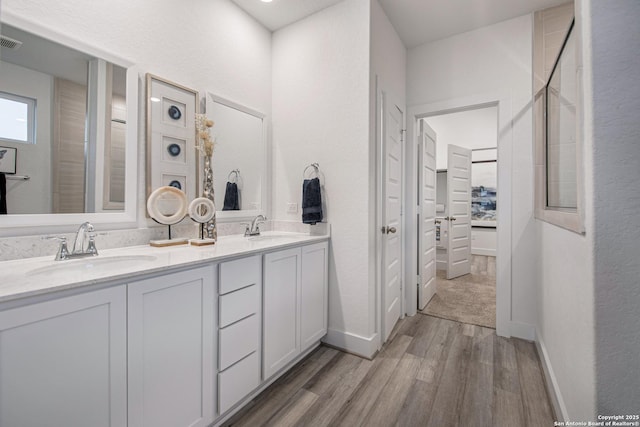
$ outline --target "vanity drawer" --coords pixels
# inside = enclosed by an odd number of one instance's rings
[[[259,312],[261,299],[260,298],[260,285],[254,285],[220,296],[219,299],[219,327],[223,328],[232,323]]]
[[[255,352],[250,355],[227,370],[218,374],[218,381],[219,411],[221,415],[255,389],[260,385],[260,361],[258,352]]]
[[[262,269],[261,256],[257,255],[250,257],[221,263],[219,268],[220,272],[219,291],[220,295],[252,285],[261,283]]]
[[[221,371],[226,369],[244,357],[253,352],[258,350],[260,338],[259,316],[255,314],[229,326],[219,331],[219,368]]]

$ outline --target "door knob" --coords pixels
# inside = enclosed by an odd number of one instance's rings
[[[446,217],[443,219],[450,221],[454,221],[457,219],[454,217],[448,217],[450,216]]]
[[[382,233],[385,234],[392,234],[397,232],[395,231],[397,231],[395,227],[386,226],[383,226],[382,229]]]
[[[441,224],[441,221],[437,219],[433,222],[435,222],[435,224]]]

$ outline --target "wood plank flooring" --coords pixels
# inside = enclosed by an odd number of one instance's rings
[[[327,347],[321,346],[268,388],[224,426],[429,426],[438,427],[453,426],[494,427],[553,426],[554,417],[546,391],[541,367],[534,344],[523,340],[497,337],[493,329],[422,315],[415,315],[399,322],[388,341],[374,360],[368,360]]]

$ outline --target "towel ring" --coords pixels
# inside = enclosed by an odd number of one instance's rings
[[[232,176],[233,174],[235,177],[235,181],[237,184],[239,180],[240,170],[238,169],[233,169],[228,175],[228,181],[231,182]]]
[[[306,179],[306,175],[307,171],[309,168],[313,168],[315,173],[316,177],[320,178],[319,164],[317,163],[312,163],[306,167],[303,172],[303,179]]]

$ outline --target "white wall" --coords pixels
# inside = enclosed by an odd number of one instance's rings
[[[424,119],[427,123],[436,133],[437,137],[436,142],[437,146],[436,151],[436,165],[437,169],[447,169],[447,145],[452,144],[469,149],[492,148],[497,147],[497,107],[493,106],[485,108],[464,111],[428,117]]]
[[[492,256],[496,256],[497,240],[496,229],[492,228],[472,227],[471,234],[471,252],[473,255]]]
[[[346,0],[275,32],[273,39],[273,215],[276,220],[301,221],[301,212],[287,213],[287,204],[291,202],[300,205],[303,169],[312,162],[318,162],[324,178],[324,195],[326,202],[325,221],[331,223],[332,233],[329,281],[329,342],[345,347],[340,340],[371,341],[374,320],[368,303],[374,280],[369,275],[369,186],[369,50],[369,0]]]
[[[148,72],[200,91],[202,98],[207,91],[271,115],[271,33],[229,0],[192,0],[188,4],[166,0],[143,0],[135,1],[117,0],[109,2],[88,2],[80,0],[65,0],[52,7],[48,0],[2,0],[2,9],[28,20],[38,22],[61,33],[136,63],[140,71],[139,151],[138,208],[139,227],[144,228],[153,224],[144,217],[146,194],[144,182],[145,130],[144,74]],[[104,242],[110,236],[101,236]]]
[[[533,166],[531,101],[532,95],[532,18],[528,15],[516,18],[408,50],[407,82],[407,103],[411,106],[440,103],[444,104],[482,98],[503,99],[498,108],[499,119],[498,138],[511,146],[504,151],[512,153],[511,159],[500,159],[511,163],[511,254],[511,258],[501,262],[510,262],[512,273],[510,334],[532,338],[536,316],[535,299],[536,272],[535,267],[535,223],[533,219]]]
[[[584,19],[590,19],[591,31],[587,43],[591,43],[592,79],[592,111],[593,153],[594,275],[596,334],[596,376],[597,414],[638,414],[640,398],[640,287],[640,193],[637,188],[640,181],[640,123],[637,118],[640,107],[640,58],[637,54],[640,50],[640,2],[632,0],[613,0],[607,2],[585,1]]]
[[[540,355],[549,373],[549,385],[555,389],[558,417],[562,419],[579,420],[593,420],[595,416],[594,321],[593,298],[593,217],[592,213],[593,199],[593,188],[590,173],[592,169],[592,139],[587,129],[591,120],[588,115],[590,105],[585,105],[584,169],[585,199],[585,234],[581,235],[542,221],[536,221],[537,243],[538,248],[537,263],[538,274],[536,339],[542,351]],[[584,38],[588,33],[583,17],[576,13],[576,32]],[[589,63],[588,58],[584,55],[584,64]]]
[[[27,214],[50,213],[52,208],[51,179],[51,153],[53,80],[52,76],[9,63],[0,61],[0,91],[31,98],[36,100],[36,139],[35,144],[14,143],[0,140],[0,145],[17,148],[17,161],[16,170],[18,175],[27,175],[32,178],[28,181],[7,180],[7,210],[9,214]]]

